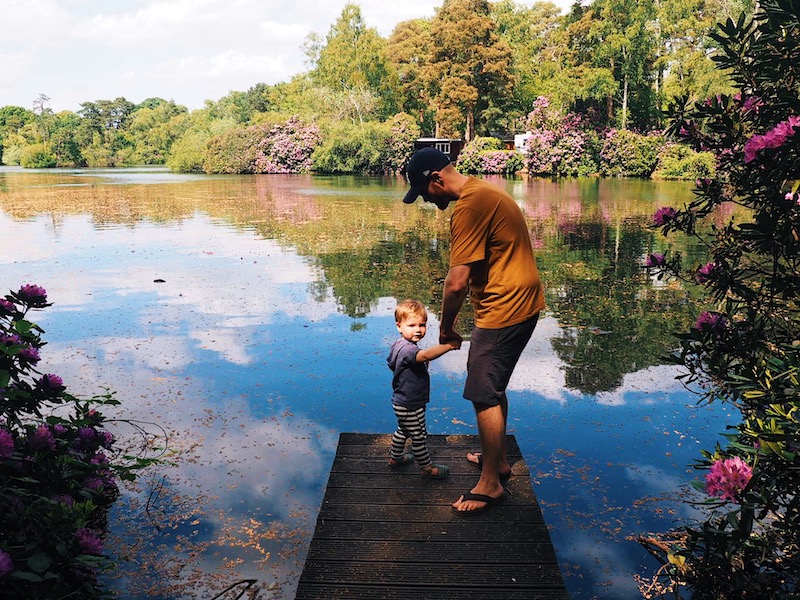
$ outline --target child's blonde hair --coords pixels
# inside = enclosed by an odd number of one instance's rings
[[[421,302],[411,299],[407,299],[398,303],[395,310],[395,319],[398,324],[413,316],[419,316],[424,317],[427,321],[427,313],[425,307]]]

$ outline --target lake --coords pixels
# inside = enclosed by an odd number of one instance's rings
[[[3,294],[28,282],[44,286],[54,306],[32,316],[46,331],[40,370],[60,374],[72,395],[91,396],[111,388],[123,405],[106,411],[117,437],[137,442],[151,435],[170,462],[146,473],[113,508],[107,548],[121,563],[106,583],[126,598],[207,598],[235,581],[257,579],[261,598],[293,598],[340,432],[392,432],[395,424],[385,357],[396,334],[392,310],[398,298],[417,297],[429,307],[429,334],[421,345],[436,343],[442,282],[447,269],[448,215],[420,202],[408,207],[399,201],[407,187],[401,178],[303,175],[216,176],[172,174],[161,168],[32,171],[0,166],[0,264]],[[665,239],[648,227],[652,213],[663,205],[680,206],[692,197],[689,183],[598,179],[550,180],[490,177],[515,197],[527,216],[549,303],[510,383],[509,433],[514,434],[529,466],[570,595],[574,598],[640,598],[634,575],[652,573],[658,565],[628,536],[665,530],[694,515],[683,499],[701,448],[712,448],[732,416],[721,406],[698,407],[662,357],[675,345],[672,332],[691,324],[703,305],[697,293],[676,282],[649,278],[642,267],[648,252],[681,251],[688,265],[706,260],[688,240]],[[461,398],[467,346],[431,363],[430,433],[476,434],[473,406]],[[471,321],[468,309],[458,327],[466,335]]]

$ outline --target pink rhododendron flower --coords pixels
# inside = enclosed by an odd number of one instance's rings
[[[0,315],[10,315],[14,313],[16,309],[16,305],[15,304],[4,299],[0,299]]]
[[[696,281],[701,284],[705,283],[711,279],[714,271],[715,271],[718,265],[714,262],[709,262],[702,266],[697,269],[695,277]]]
[[[694,327],[701,331],[714,333],[718,335],[725,326],[726,321],[724,316],[716,313],[705,311],[699,315],[695,323]]]
[[[675,209],[671,207],[662,207],[656,211],[656,212],[653,216],[653,223],[657,226],[662,226],[670,220],[674,219],[677,213]]]
[[[655,253],[649,254],[646,258],[645,265],[648,267],[654,267],[661,266],[665,264],[665,256],[662,254]]]
[[[6,552],[0,549],[0,578],[7,576],[13,569],[13,562],[10,555]]]
[[[28,441],[29,447],[34,450],[55,450],[55,440],[48,426],[41,425],[29,436]]]
[[[760,135],[755,135],[745,144],[744,151],[744,160],[747,164],[752,161],[757,157],[757,153],[761,150],[769,148],[778,148],[785,144],[787,138],[795,135],[795,128],[800,128],[800,116],[793,115],[788,119],[778,124],[772,130]]]
[[[61,391],[64,389],[63,380],[59,376],[52,374],[46,374],[41,377],[37,383],[38,387],[44,390],[57,391]]]
[[[86,528],[78,529],[75,535],[77,539],[79,547],[84,554],[101,554],[103,549],[102,542],[96,533]]]
[[[10,457],[14,449],[14,441],[13,437],[10,432],[4,430],[0,430],[0,458],[6,458]]]
[[[47,299],[47,293],[45,289],[40,286],[32,284],[26,284],[21,287],[17,295],[24,301],[33,306],[41,306],[45,304]]]
[[[34,347],[25,347],[18,352],[17,356],[21,361],[26,362],[32,364],[36,364],[40,361],[40,357],[39,350]]]
[[[710,471],[706,476],[706,490],[709,495],[719,497],[725,500],[736,501],[751,479],[753,472],[751,467],[738,456],[716,461],[712,466]]]

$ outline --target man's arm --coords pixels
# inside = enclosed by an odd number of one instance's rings
[[[445,279],[442,306],[442,315],[440,323],[440,343],[446,343],[450,341],[462,341],[461,336],[456,333],[454,329],[455,320],[463,304],[469,289],[469,280],[471,269],[469,265],[451,266]]]

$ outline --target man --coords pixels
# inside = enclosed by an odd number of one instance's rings
[[[443,210],[455,202],[450,224],[451,234],[450,266],[444,284],[440,337],[440,343],[461,342],[462,338],[454,329],[456,318],[469,292],[475,313],[475,326],[471,336],[464,396],[474,404],[481,445],[481,454],[467,454],[467,459],[481,468],[480,478],[474,487],[460,496],[452,505],[454,511],[463,517],[478,514],[504,501],[507,495],[500,479],[507,479],[511,473],[505,449],[508,402],[505,391],[514,368],[535,327],[540,312],[544,307],[544,295],[524,216],[512,197],[496,186],[482,180],[460,174],[444,154],[433,148],[423,148],[413,155],[406,170],[410,188],[403,201],[412,204],[419,196]]]

